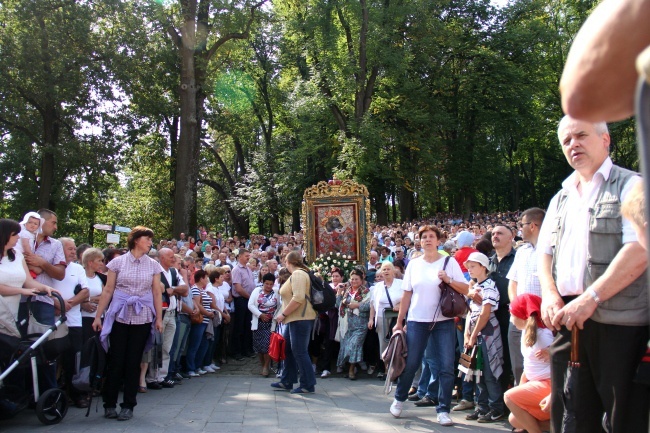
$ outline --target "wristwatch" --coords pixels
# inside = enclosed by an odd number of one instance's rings
[[[598,295],[592,287],[589,287],[586,291],[600,307],[600,304],[601,306],[602,302]]]

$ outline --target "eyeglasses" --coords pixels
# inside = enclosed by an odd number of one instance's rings
[[[224,273],[230,274],[231,272],[232,271],[227,271]]]

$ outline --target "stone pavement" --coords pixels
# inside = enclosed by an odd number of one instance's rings
[[[388,412],[393,397],[383,395],[383,381],[369,377],[364,373],[358,374],[359,380],[351,381],[338,375],[318,381],[315,394],[292,395],[284,391],[274,391],[269,385],[276,379],[260,377],[257,361],[252,359],[241,362],[231,361],[218,373],[183,381],[183,384],[172,389],[154,390],[138,395],[138,403],[132,420],[124,422],[104,419],[101,398],[94,398],[89,418],[85,417],[86,409],[70,408],[66,417],[59,425],[43,426],[32,410],[26,410],[9,421],[0,421],[0,433],[54,432],[74,432],[183,433],[187,432],[262,433],[306,433],[317,432],[380,433],[447,432],[456,431],[485,433],[498,431],[505,432],[511,430],[508,423],[481,424],[464,420],[465,412],[460,414],[452,413],[452,418],[457,424],[453,427],[441,427],[436,421],[436,413],[434,408],[416,408],[411,402],[405,402],[402,418],[394,419]]]

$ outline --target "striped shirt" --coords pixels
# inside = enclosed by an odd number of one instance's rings
[[[201,302],[204,309],[210,312],[212,311],[211,307],[212,299],[206,290],[200,290],[197,286],[193,286],[191,290],[192,298],[201,297]],[[204,315],[202,323],[208,324],[211,319]]]
[[[136,259],[130,251],[125,254],[114,259],[108,263],[107,268],[111,271],[115,272],[116,278],[115,289],[123,292],[131,296],[138,296],[140,297],[152,292],[153,277],[164,270],[158,262],[146,255]],[[147,308],[143,308],[138,315],[133,305],[128,305],[126,317],[123,319],[118,316],[115,320],[121,323],[132,324],[141,324],[153,322],[154,312]]]

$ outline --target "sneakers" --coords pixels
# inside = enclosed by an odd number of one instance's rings
[[[369,366],[367,370],[368,375],[372,375],[375,371],[375,366]]]
[[[179,373],[183,379],[189,379],[192,377],[188,374],[190,373],[179,372],[181,373]]]
[[[480,416],[482,416],[486,414],[477,408],[473,413],[466,415],[465,419],[468,420],[478,420]]]
[[[385,373],[380,371],[380,372],[377,373],[377,378],[383,380],[385,377]]]
[[[454,424],[448,413],[444,412],[440,412],[442,413],[438,413],[437,418],[438,423],[442,426],[451,426]]]
[[[491,410],[487,413],[479,416],[478,418],[478,422],[481,423],[489,423],[498,421],[503,419],[506,417],[505,412],[497,412],[493,410]]]
[[[396,418],[400,417],[400,416],[402,412],[403,403],[399,401],[395,400],[394,400],[390,407],[390,413]]]
[[[197,377],[201,375],[194,371],[190,371],[186,374],[191,377]]]
[[[462,411],[470,409],[473,409],[475,405],[474,404],[473,402],[463,399],[462,399],[459,404],[455,405],[452,409],[452,411]]]
[[[281,382],[277,382],[275,383],[271,383],[270,386],[274,388],[282,390],[291,391],[293,387],[291,384],[286,384]]]
[[[210,366],[204,366],[202,369],[208,373],[214,373],[217,371],[215,370]]]
[[[175,386],[175,382],[169,379],[167,379],[160,382],[160,383],[163,388],[172,388]]]
[[[365,361],[361,361],[360,363],[359,361],[359,365],[361,369],[361,370],[365,371],[369,368],[368,367]]]
[[[219,370],[220,370],[220,366],[216,365],[217,364],[211,363],[209,367],[216,371]]]
[[[324,370],[321,375],[320,377],[322,378],[326,378],[330,376],[331,374],[332,373],[328,370]]]
[[[183,380],[184,378],[184,376],[180,373],[175,373],[173,377],[173,379],[175,382],[179,382]]]
[[[207,371],[201,368],[200,367],[197,371],[197,372],[199,375],[203,375],[207,374]]]
[[[341,373],[343,372],[343,367],[337,367],[336,372],[340,374]]]

